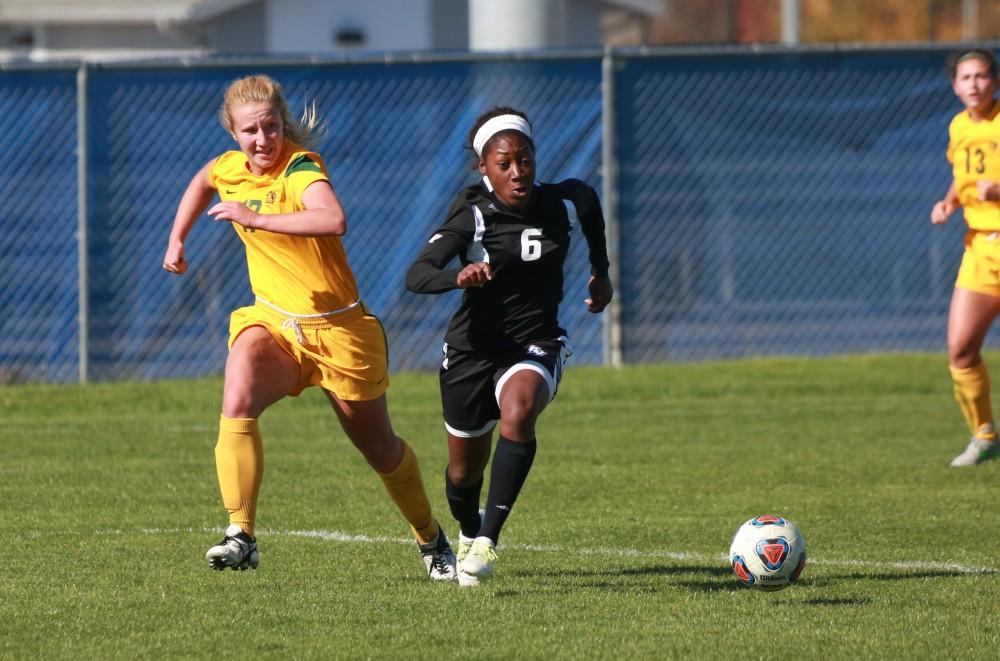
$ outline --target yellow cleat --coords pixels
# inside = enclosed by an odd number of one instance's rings
[[[458,577],[460,585],[466,587],[476,586],[492,577],[493,571],[492,567],[498,556],[493,541],[487,537],[480,536],[474,539],[458,566]]]

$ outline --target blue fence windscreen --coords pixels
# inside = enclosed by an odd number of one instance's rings
[[[466,136],[478,114],[498,104],[525,110],[534,124],[541,181],[580,177],[602,192],[602,171],[617,172],[618,208],[605,210],[617,221],[621,351],[626,362],[943,349],[947,305],[962,247],[963,224],[958,213],[946,227],[931,227],[928,211],[949,185],[950,170],[944,156],[949,119],[960,109],[944,73],[944,50],[845,52],[614,53],[613,85],[603,86],[601,56],[461,58],[422,62],[288,63],[87,67],[85,94],[78,94],[76,71],[35,69],[0,73],[3,213],[4,244],[0,251],[0,382],[75,380],[80,362],[77,103],[85,99],[86,240],[89,377],[96,380],[195,376],[222,372],[230,311],[252,301],[241,244],[230,227],[204,216],[186,241],[189,272],[180,278],[163,272],[161,263],[176,205],[195,171],[234,144],[217,121],[222,94],[229,81],[260,71],[280,81],[295,114],[313,101],[328,127],[319,145],[349,219],[345,245],[366,303],[387,326],[392,370],[435,368],[443,335],[460,293],[419,297],[404,290],[403,274],[459,189],[477,179]],[[575,348],[574,363],[600,363],[605,351],[601,317],[586,312],[587,246],[577,233],[568,261],[565,296],[560,315]],[[601,169],[606,120],[616,136],[615,162]],[[606,100],[615,114],[603,117]]]

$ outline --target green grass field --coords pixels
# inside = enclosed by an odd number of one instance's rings
[[[267,465],[257,521],[262,564],[256,572],[211,572],[203,557],[226,523],[214,475],[213,458],[221,380],[0,388],[0,658],[721,658],[996,658],[1000,649],[1000,558],[998,554],[1000,461],[967,470],[947,467],[967,441],[942,354],[805,360],[787,359],[632,367],[619,370],[577,367],[568,371],[557,399],[540,421],[537,461],[503,537],[494,581],[476,590],[429,583],[406,527],[376,478],[344,436],[318,390],[276,404],[262,419]],[[763,513],[778,513],[799,524],[812,558],[799,584],[778,593],[760,593],[739,587],[724,558],[731,535],[745,519]],[[389,395],[395,427],[417,450],[433,505],[455,538],[441,485],[446,456],[434,374],[398,374]]]

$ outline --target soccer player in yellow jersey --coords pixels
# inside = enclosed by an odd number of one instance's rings
[[[291,116],[278,83],[259,74],[237,80],[228,87],[220,113],[221,124],[240,147],[211,160],[193,178],[179,202],[163,263],[164,270],[181,275],[187,270],[183,242],[205,209],[215,220],[229,222],[245,245],[251,287],[256,298],[255,304],[232,312],[219,434],[215,452],[218,480],[230,523],[223,540],[206,554],[212,568],[255,569],[259,561],[254,529],[258,495],[263,471],[263,448],[257,420],[267,407],[288,395],[296,396],[306,387],[319,386],[329,400],[346,434],[379,476],[415,534],[430,579],[455,580],[455,559],[443,530],[433,517],[414,452],[393,432],[384,394],[388,385],[386,340],[381,324],[362,303],[340,239],[346,230],[346,218],[321,157],[306,147],[314,140],[318,121],[314,110],[308,110],[298,123]],[[216,194],[221,201],[208,209]]]
[[[954,92],[966,108],[950,122],[947,158],[952,165],[953,181],[945,196],[933,206],[931,223],[943,224],[958,207],[963,207],[968,230],[963,241],[965,247],[950,306],[947,335],[948,352],[955,397],[968,424],[972,437],[966,449],[951,462],[951,466],[973,466],[994,457],[1000,446],[991,406],[989,374],[981,356],[981,350],[986,334],[1000,310],[1000,159],[1000,102],[995,97],[998,87],[996,59],[991,52],[977,48],[953,54],[949,62],[949,71]]]

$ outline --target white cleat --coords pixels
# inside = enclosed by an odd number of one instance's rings
[[[990,441],[973,436],[968,445],[964,451],[953,459],[950,466],[955,467],[962,467],[978,465],[995,457],[1000,449],[1000,442],[996,441]]]
[[[219,570],[230,569],[237,570],[256,569],[259,564],[259,554],[257,548],[256,540],[245,533],[238,525],[232,524],[226,529],[226,535],[222,541],[208,550],[206,557],[212,569]]]
[[[456,558],[450,546],[443,529],[439,529],[439,533],[433,541],[425,545],[419,545],[420,550],[429,578],[436,581],[454,581],[456,577]]]

